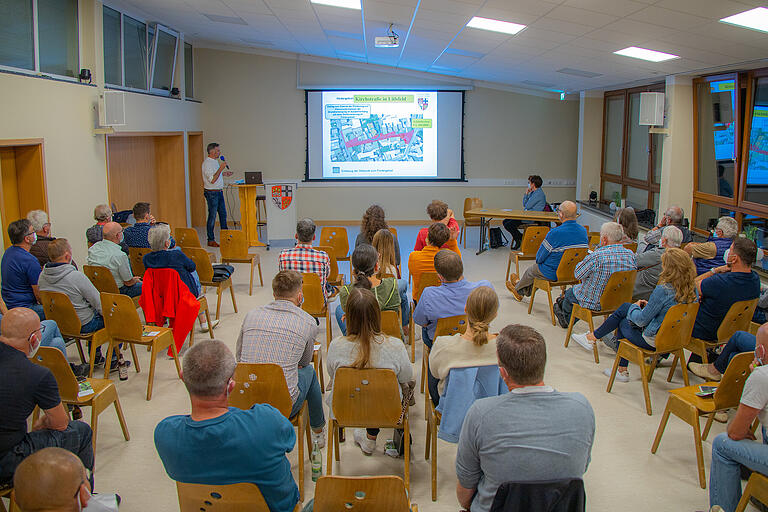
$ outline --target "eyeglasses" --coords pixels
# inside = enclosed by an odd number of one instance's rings
[[[25,237],[30,236],[35,234],[36,233],[34,230],[24,235]]]
[[[39,331],[42,338],[42,336],[45,331],[45,327],[47,327],[43,324],[41,324],[39,328],[33,331],[32,331],[28,337],[28,341],[31,341],[32,336],[37,332]]]

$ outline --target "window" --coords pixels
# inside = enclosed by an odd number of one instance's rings
[[[125,78],[124,83],[126,87],[145,90],[148,88],[147,79],[148,62],[147,57],[147,28],[146,24],[123,14],[123,47],[124,69]]]
[[[103,10],[103,42],[105,77],[105,83],[113,85],[122,85],[122,46],[121,23],[121,13],[110,8],[104,5]]]
[[[152,80],[151,89],[156,92],[162,92],[169,94],[173,85],[173,80],[175,68],[175,58],[178,44],[178,34],[167,29],[157,24],[154,37],[152,67]]]
[[[0,66],[70,77],[77,77],[79,73],[79,51],[78,0],[4,0],[0,5]]]
[[[601,200],[606,203],[615,202],[619,204],[623,198],[627,204],[638,210],[652,208],[658,204],[658,198],[663,138],[660,134],[649,134],[649,127],[639,124],[640,97],[641,92],[664,92],[664,84],[656,84],[652,86],[607,92],[605,96],[604,114],[603,161],[601,176]]]
[[[193,61],[193,48],[191,44],[184,42],[184,58],[185,80],[185,96],[188,98],[194,98]]]

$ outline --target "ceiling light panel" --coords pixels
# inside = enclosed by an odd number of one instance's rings
[[[311,3],[315,4],[352,9],[361,10],[361,0],[311,0]]]
[[[613,52],[615,54],[653,62],[662,62],[674,59],[680,58],[679,56],[675,55],[643,48],[632,46]]]
[[[557,72],[569,75],[582,77],[589,78],[594,78],[602,75],[601,73],[597,73],[578,69],[574,68],[569,68],[565,67],[567,68],[558,69]]]
[[[526,28],[526,25],[475,16],[467,23],[468,27],[491,31],[504,33],[512,35],[516,34]]]
[[[737,14],[721,19],[720,22],[760,31],[764,32],[768,32],[768,9],[764,7],[758,7],[753,9]]]

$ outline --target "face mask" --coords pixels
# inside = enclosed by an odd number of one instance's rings
[[[33,238],[31,245],[35,245],[38,239],[36,233],[34,233],[31,235]]]
[[[662,240],[659,240],[658,245],[659,248],[663,248],[664,247],[663,244]]]
[[[28,359],[32,359],[35,355],[36,353],[39,349],[41,345],[41,339],[38,339],[37,345],[36,346],[34,345],[32,340],[30,340],[30,351],[28,355],[27,354]]]

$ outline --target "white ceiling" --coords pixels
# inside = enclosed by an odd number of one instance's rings
[[[362,11],[313,4],[308,0],[117,0],[109,4],[119,3],[184,33],[186,38],[201,46],[218,45],[275,50],[368,63],[524,87],[573,92],[651,79],[655,76],[695,72],[725,66],[737,68],[742,63],[768,58],[768,34],[717,22],[722,18],[759,6],[768,6],[767,1],[749,0],[362,0]],[[513,36],[464,27],[474,15],[525,24],[528,28]],[[628,46],[638,46],[678,55],[682,58],[658,64],[620,56],[611,53]],[[400,48],[374,48],[373,37],[385,35],[390,22],[400,37]],[[558,72],[568,68],[601,76],[586,77]],[[214,22],[207,15],[223,17]]]

